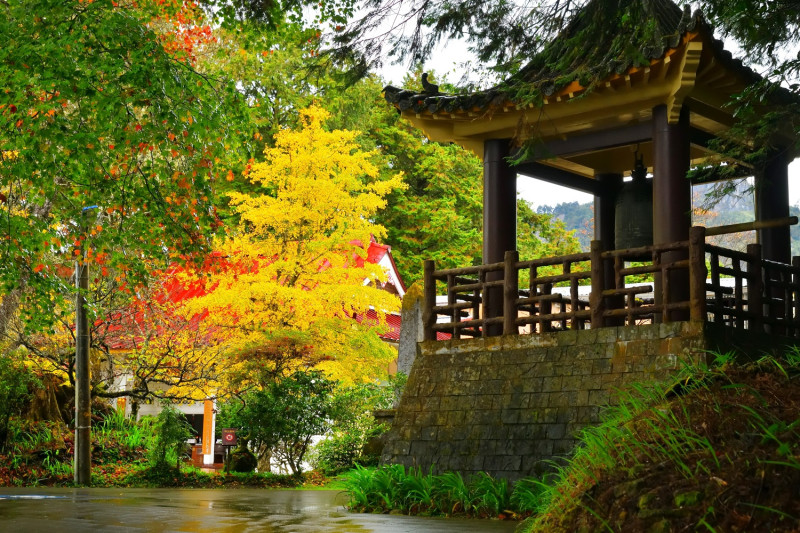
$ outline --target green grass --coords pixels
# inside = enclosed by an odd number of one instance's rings
[[[447,516],[460,515],[485,518],[496,517],[514,518],[528,515],[534,510],[539,508],[542,491],[539,483],[531,479],[518,481],[512,489],[507,480],[494,478],[486,473],[480,473],[466,480],[458,473],[450,472],[439,475],[412,468],[407,470],[401,465],[388,465],[376,468],[357,467],[346,475],[345,488],[349,498],[348,508],[355,511],[380,513],[397,512],[408,514]]]
[[[590,529],[616,531],[620,527],[603,509],[608,503],[595,502],[595,495],[612,490],[614,485],[651,479],[653,471],[659,472],[656,484],[670,481],[676,486],[700,487],[700,494],[708,486],[709,480],[734,480],[734,473],[751,464],[763,469],[774,465],[792,471],[800,470],[800,419],[782,419],[774,413],[775,404],[781,405],[781,399],[766,398],[754,386],[732,381],[734,371],[750,373],[756,381],[771,373],[790,381],[800,376],[800,351],[796,349],[782,360],[764,357],[749,367],[735,366],[732,354],[712,354],[712,364],[687,364],[672,381],[663,383],[641,383],[619,392],[619,403],[606,409],[601,424],[583,429],[575,452],[566,463],[553,464],[553,473],[545,483],[538,483],[534,505],[526,508],[536,515],[522,527],[523,531],[567,531],[577,523],[564,520],[565,516],[585,515],[595,520]],[[730,449],[731,437],[716,438],[721,429],[708,430],[707,423],[726,418],[744,426],[736,432],[751,440],[761,450],[758,456],[747,457],[748,450],[742,444]],[[696,517],[695,528],[714,531],[715,517],[713,498],[709,498],[704,511]],[[743,499],[736,504],[784,518],[790,516],[777,508],[748,503]],[[601,489],[598,484],[613,483]],[[638,486],[633,492],[646,490]]]

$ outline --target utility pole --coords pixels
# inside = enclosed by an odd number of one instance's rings
[[[91,436],[90,432],[91,416],[91,409],[89,363],[90,336],[85,296],[88,292],[88,266],[86,262],[86,249],[87,245],[85,217],[87,212],[99,206],[91,206],[82,208],[80,224],[84,229],[84,240],[82,244],[82,252],[76,261],[76,345],[75,368],[75,427],[74,450],[74,482],[78,485],[89,486],[91,481]]]

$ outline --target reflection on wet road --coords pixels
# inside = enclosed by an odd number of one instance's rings
[[[0,488],[0,530],[16,533],[101,532],[221,532],[383,533],[512,533],[516,523],[480,520],[447,519],[349,513],[344,510],[345,495],[337,491],[317,491],[238,489],[231,490],[175,489],[76,489],[36,488],[20,489]]]

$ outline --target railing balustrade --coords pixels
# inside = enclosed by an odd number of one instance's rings
[[[443,335],[453,338],[482,337],[498,334],[532,334],[560,330],[685,320],[717,322],[734,328],[764,331],[800,338],[800,258],[795,258],[791,265],[762,259],[760,245],[749,245],[745,253],[705,243],[705,227],[692,227],[688,241],[624,250],[602,250],[600,241],[593,241],[590,252],[558,257],[520,261],[516,251],[507,252],[503,262],[463,268],[436,270],[433,261],[424,262],[425,308],[423,316],[425,339],[432,340]],[[443,290],[446,297],[436,302],[437,289]]]

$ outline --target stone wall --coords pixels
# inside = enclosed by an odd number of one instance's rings
[[[702,324],[682,322],[631,327],[613,327],[591,330],[421,343],[382,456],[383,462],[422,467],[426,472],[432,465],[437,472],[452,470],[466,475],[482,471],[511,479],[538,474],[544,467],[543,461],[568,453],[574,446],[576,432],[585,425],[597,422],[600,407],[614,401],[615,390],[633,382],[666,377],[679,367],[681,361],[703,356],[706,343]]]

